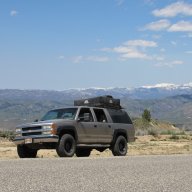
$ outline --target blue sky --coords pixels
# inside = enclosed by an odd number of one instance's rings
[[[165,0],[94,0],[59,0],[55,1],[51,0],[12,0],[6,1],[1,0],[0,6],[0,89],[8,88],[31,89],[45,89],[62,90],[72,88],[105,87],[137,87],[145,85],[152,85],[162,83],[169,83],[182,84],[192,82],[192,0],[181,1]]]

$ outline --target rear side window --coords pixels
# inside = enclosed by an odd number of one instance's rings
[[[126,112],[122,110],[120,110],[108,109],[108,111],[113,121],[113,123],[119,123],[128,124],[132,124],[132,122],[130,118]]]
[[[93,109],[96,116],[98,122],[107,122],[107,118],[103,110],[104,109]]]

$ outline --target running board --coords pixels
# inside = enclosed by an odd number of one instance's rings
[[[108,144],[77,144],[77,147],[84,147],[97,148],[108,148],[111,146]]]

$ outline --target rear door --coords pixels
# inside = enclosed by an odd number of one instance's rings
[[[112,129],[112,125],[109,121],[109,118],[108,120],[104,110],[102,109],[97,108],[93,108],[94,113],[96,121],[96,126],[95,135],[96,133],[95,137],[97,138],[98,142],[103,143],[110,143],[112,139],[113,132]]]

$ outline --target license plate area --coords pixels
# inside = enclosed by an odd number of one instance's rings
[[[25,140],[25,144],[29,144],[34,142],[33,141],[32,138],[26,138]]]

